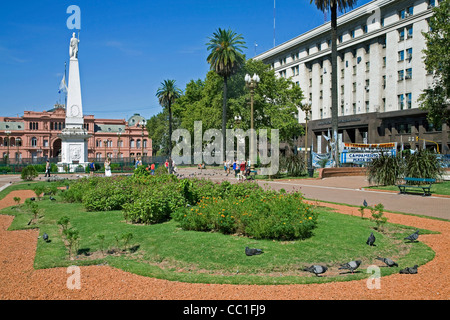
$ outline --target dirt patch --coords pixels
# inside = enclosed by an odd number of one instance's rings
[[[432,248],[436,254],[433,260],[419,268],[418,275],[396,274],[380,278],[381,290],[369,289],[365,280],[303,285],[237,285],[186,283],[158,279],[140,276],[106,266],[92,266],[80,267],[81,284],[80,289],[69,289],[67,285],[68,275],[68,268],[56,268],[41,270],[34,270],[33,266],[39,233],[37,230],[6,231],[14,217],[0,215],[0,300],[17,299],[98,299],[107,300],[114,299],[201,300],[269,300],[351,299],[422,300],[448,300],[450,296],[450,250],[450,222],[413,216],[384,212],[390,222],[441,232],[437,234],[421,235],[420,240]],[[23,201],[28,197],[35,196],[33,191],[25,190],[12,192],[0,201],[0,208],[15,205],[13,197],[18,195]],[[324,203],[316,203],[322,206],[332,207],[341,213],[359,216],[358,208]]]

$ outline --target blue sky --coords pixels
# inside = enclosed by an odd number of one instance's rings
[[[206,61],[208,53],[205,45],[212,34],[218,27],[232,30],[243,35],[248,47],[244,53],[250,58],[256,54],[273,48],[274,0],[138,0],[128,1],[122,0],[106,1],[95,0],[77,1],[51,0],[27,1],[3,1],[0,13],[0,116],[22,116],[24,111],[41,111],[51,109],[56,102],[63,101],[63,97],[57,91],[64,72],[64,63],[69,61],[69,43],[73,30],[67,29],[66,22],[70,15],[66,12],[69,5],[77,5],[81,10],[81,23],[79,57],[84,114],[93,114],[97,118],[128,118],[136,112],[148,118],[162,110],[154,94],[164,79],[175,79],[182,90],[191,79],[204,79],[209,67]],[[284,42],[324,23],[324,14],[311,5],[309,0],[276,0],[276,26],[275,33],[276,45]],[[357,7],[366,4],[370,0],[358,0]]]

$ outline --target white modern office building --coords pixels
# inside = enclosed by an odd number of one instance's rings
[[[338,91],[339,139],[344,142],[369,143],[397,142],[413,149],[421,142],[412,141],[414,137],[437,142],[442,153],[449,153],[448,138],[448,129],[445,124],[440,128],[434,128],[426,121],[426,112],[420,109],[417,100],[424,89],[432,83],[432,77],[425,69],[423,60],[424,56],[425,40],[422,33],[429,30],[428,20],[432,15],[432,7],[439,5],[437,0],[375,0],[338,17],[338,38],[337,42],[338,58]],[[277,75],[288,78],[301,87],[305,96],[305,103],[310,101],[312,108],[308,123],[308,145],[313,144],[314,151],[326,152],[326,141],[323,137],[331,127],[331,38],[330,21],[320,26],[254,57],[271,66]],[[299,111],[298,119],[300,123],[305,123],[305,112]],[[427,147],[434,147],[433,142],[426,142]],[[299,141],[299,146],[303,146],[305,142]]]

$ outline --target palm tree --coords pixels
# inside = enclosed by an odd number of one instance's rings
[[[245,63],[245,58],[242,52],[242,49],[246,48],[242,35],[238,35],[230,29],[226,30],[219,28],[209,39],[210,41],[206,44],[207,48],[210,53],[207,58],[207,61],[210,65],[212,71],[213,70],[224,79],[223,90],[222,130],[222,161],[226,160],[225,154],[226,148],[226,132],[227,110],[227,80],[232,75]]]
[[[332,140],[335,144],[335,149],[334,156],[337,166],[339,166],[339,155],[338,132],[338,98],[337,85],[338,87],[337,78],[337,11],[342,12],[348,8],[352,8],[356,4],[357,0],[310,0],[310,4],[314,3],[318,9],[324,12],[327,11],[331,11],[331,52],[332,74],[332,82],[331,86],[332,98],[332,104],[331,108],[332,118]]]
[[[171,108],[173,103],[182,95],[182,91],[175,85],[175,80],[165,80],[161,83],[161,87],[157,91],[156,96],[158,97],[160,105],[164,108],[168,108],[169,118],[169,173],[172,174],[172,159],[171,155],[172,149],[171,136],[172,138],[172,112]]]

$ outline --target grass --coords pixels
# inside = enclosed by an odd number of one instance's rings
[[[361,279],[369,276],[364,269],[375,262],[376,255],[390,257],[399,263],[399,268],[381,268],[382,275],[397,273],[403,267],[416,264],[421,265],[434,258],[434,252],[422,242],[407,244],[401,239],[411,233],[411,228],[387,223],[384,234],[373,230],[374,223],[367,219],[337,213],[328,208],[317,207],[320,212],[318,226],[314,231],[314,237],[300,241],[286,241],[256,240],[236,235],[225,235],[220,233],[188,231],[181,230],[175,221],[152,225],[135,225],[125,223],[121,211],[98,212],[86,212],[80,204],[70,204],[59,201],[51,201],[46,198],[37,202],[42,212],[35,225],[26,226],[32,215],[21,206],[15,206],[1,210],[0,213],[16,216],[9,230],[18,230],[26,228],[39,228],[41,236],[45,231],[52,241],[46,244],[41,238],[38,243],[34,267],[38,269],[75,265],[107,264],[136,274],[171,280],[190,282],[248,284],[277,284],[310,283]],[[301,271],[303,267],[316,263],[322,263],[335,270],[341,264],[356,259],[360,259],[364,262],[359,273],[316,277]],[[57,221],[63,216],[70,216],[70,224],[79,230],[80,234],[79,254],[78,259],[70,260]],[[105,236],[103,251],[116,246],[115,238],[129,232],[134,235],[130,244],[134,250],[126,254],[100,256],[102,243],[97,236],[101,234]],[[248,257],[243,253],[246,246],[264,249],[263,255]],[[364,243],[372,230],[377,238],[375,247],[369,247]],[[18,184],[8,188],[8,192],[22,186]],[[423,235],[427,230],[421,230]],[[86,257],[86,252],[92,256]]]
[[[432,194],[445,195],[446,195],[450,196],[450,181],[445,181],[441,182],[432,184],[432,186],[430,190]],[[395,185],[391,185],[387,186],[375,186],[365,187],[368,189],[384,190],[399,191],[398,187]],[[416,189],[418,190],[411,189],[407,189],[407,193],[412,193],[423,194],[423,193],[422,189]]]

